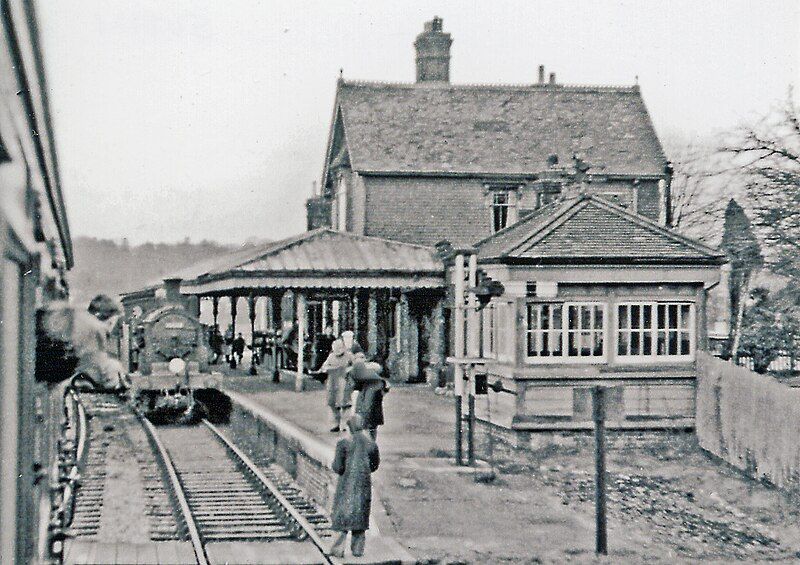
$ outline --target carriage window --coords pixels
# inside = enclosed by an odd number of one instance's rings
[[[671,357],[676,358],[690,358],[694,352],[694,306],[690,303],[625,303],[617,306],[617,354],[621,357],[628,357],[632,360],[638,359]]]
[[[570,358],[584,359],[591,362],[605,359],[604,337],[605,309],[604,304],[596,303],[530,303],[527,307],[527,354],[529,361],[537,362]]]

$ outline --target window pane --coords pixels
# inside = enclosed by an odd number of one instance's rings
[[[594,327],[596,329],[603,329],[603,308],[599,306],[594,306],[594,318],[595,316]]]
[[[591,356],[593,349],[593,332],[589,331],[585,331],[580,333],[580,356]]]
[[[648,331],[642,332],[642,354],[648,356],[653,354],[652,349],[652,332]]]
[[[630,329],[629,320],[629,305],[622,305],[618,307],[618,323],[619,329]]]
[[[680,351],[680,355],[690,355],[690,339],[689,334],[685,332],[681,332]]]
[[[669,305],[668,310],[668,320],[669,328],[677,328],[678,319],[678,305]]]
[[[648,329],[652,328],[652,311],[653,305],[645,305],[642,307],[643,311],[643,328]]]
[[[677,332],[670,331],[668,337],[668,355],[678,355],[678,337]]]
[[[640,334],[637,330],[637,332],[632,332],[631,334],[630,355],[641,355],[640,340]]]
[[[562,305],[552,305],[552,327],[559,330],[563,328],[562,321]]]
[[[689,330],[690,316],[690,305],[685,304],[680,306],[680,328],[685,330]]]
[[[532,330],[533,329],[537,329],[539,326],[539,309],[538,305],[532,304],[528,304],[528,328]]]
[[[618,334],[618,348],[617,355],[629,355],[628,342],[628,333],[620,331]]]
[[[666,305],[658,305],[657,308],[658,312],[657,321],[657,329],[666,329]]]
[[[571,329],[578,329],[578,306],[568,306],[568,327]]]
[[[550,331],[550,354],[553,356],[563,356],[563,347],[562,342],[563,336],[563,332],[559,331]]]
[[[577,333],[573,332],[568,332],[568,356],[578,356]]]
[[[541,313],[540,320],[540,324],[539,329],[546,329],[550,328],[551,314],[551,305],[540,305],[539,308]]]
[[[593,354],[596,356],[603,356],[603,331],[595,331],[594,334],[594,343]]]
[[[640,328],[640,316],[641,306],[637,305],[631,305],[631,328]]]
[[[580,309],[581,314],[580,321],[580,327],[583,329],[591,329],[592,325],[592,306],[581,306]]]

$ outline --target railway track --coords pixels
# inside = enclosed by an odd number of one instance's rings
[[[257,465],[217,427],[207,421],[195,426],[155,426],[140,414],[133,416],[125,403],[113,395],[80,393],[78,406],[84,417],[85,433],[81,435],[82,466],[69,531],[70,537],[103,543],[103,525],[125,518],[117,516],[103,516],[104,503],[114,493],[106,468],[109,445],[125,436],[134,440],[128,447],[137,462],[146,500],[145,509],[150,525],[149,539],[154,542],[190,540],[198,564],[210,563],[208,544],[222,544],[278,542],[261,546],[266,553],[274,546],[291,555],[295,547],[306,555],[316,555],[320,563],[337,564],[341,562],[325,554],[331,532],[327,517],[307,499],[288,473],[273,463]],[[120,432],[123,426],[128,426],[126,434]]]
[[[157,428],[143,418],[143,423],[167,473],[175,500],[180,509],[198,564],[208,564],[207,544],[223,542],[250,542],[288,540],[312,544],[318,550],[320,562],[338,564],[338,560],[326,555],[327,519],[302,494],[293,484],[288,475],[272,467],[260,468],[216,427],[205,419],[199,426],[164,426]]]

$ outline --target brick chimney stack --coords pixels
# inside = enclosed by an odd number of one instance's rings
[[[451,35],[442,31],[443,20],[437,16],[424,24],[424,31],[418,35],[414,43],[416,51],[416,82],[440,82],[449,83],[450,48],[452,43]]]
[[[545,82],[545,66],[543,65],[539,65],[538,70],[538,84],[544,84]]]
[[[552,72],[549,75],[549,84],[551,85],[555,85],[556,83],[556,73]]]

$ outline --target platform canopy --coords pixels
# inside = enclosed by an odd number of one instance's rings
[[[206,296],[265,293],[279,289],[394,289],[409,290],[442,288],[444,284],[444,266],[432,248],[322,228],[243,252],[238,252],[204,264],[201,273],[196,273],[194,277],[183,279],[180,293]]]

